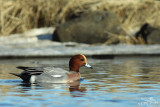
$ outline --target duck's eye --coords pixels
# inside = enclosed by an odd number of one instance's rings
[[[79,60],[84,61],[84,59],[82,58]]]

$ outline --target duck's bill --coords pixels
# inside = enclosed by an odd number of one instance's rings
[[[87,63],[84,65],[89,68],[93,69],[93,67]]]

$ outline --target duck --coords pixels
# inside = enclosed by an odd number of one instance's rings
[[[77,54],[79,55],[75,55],[70,58],[69,63],[69,71],[65,70],[61,68],[51,67],[29,67],[21,66],[17,66],[17,68],[23,70],[20,74],[13,73],[9,73],[20,78],[25,82],[36,83],[69,83],[75,81],[77,81],[81,79],[81,76],[79,71],[80,67],[84,66],[89,68],[93,69],[93,67],[87,63],[87,58],[82,54]]]

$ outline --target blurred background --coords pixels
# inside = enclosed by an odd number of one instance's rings
[[[67,107],[65,106],[74,107],[105,107],[110,106],[115,107],[119,106],[126,107],[156,107],[160,106],[160,71],[159,73],[160,65],[160,0],[0,0],[0,107],[16,106],[25,107],[34,105],[39,107],[43,106],[48,107]],[[50,66],[59,67],[68,70],[68,62],[71,56],[76,54],[83,54],[88,58],[88,63],[93,66],[93,70],[82,68],[80,69],[83,79],[74,85],[68,84],[35,84],[23,83],[21,79],[8,73],[18,73],[22,72],[15,67],[20,66],[32,66],[36,67],[43,66]]]
[[[57,36],[52,40],[61,41],[72,41],[88,43],[103,43],[110,44],[117,43],[138,44],[153,43],[151,44],[158,43],[152,39],[154,38],[158,38],[159,32],[160,22],[159,24],[160,16],[160,5],[159,0],[124,0],[126,1],[121,0],[117,2],[116,0],[56,0],[48,0],[47,2],[44,0],[37,0],[33,1],[27,0],[0,0],[0,36],[7,36],[12,34],[23,33],[32,29],[39,28],[44,28],[52,27],[56,29],[56,34],[53,35]],[[89,39],[84,37],[83,38],[84,34],[90,37],[91,34],[94,39],[100,38],[97,41],[93,40],[80,40],[83,39]],[[83,34],[81,39],[78,35]],[[63,35],[67,33],[66,37]],[[70,39],[70,37],[74,38],[76,39]],[[65,40],[64,38],[69,38]],[[66,29],[71,30],[67,31]]]
[[[73,52],[73,54],[79,53],[83,53],[89,55],[93,54],[97,54],[97,52],[92,53],[90,52],[84,52],[89,49],[85,49],[82,45],[92,46],[88,44],[93,44],[98,46],[103,45],[111,45],[126,44],[121,47],[127,48],[126,45],[152,45],[160,43],[160,10],[160,0],[121,0],[117,2],[116,0],[51,0],[37,0],[33,1],[27,0],[0,0],[0,36],[1,52],[1,56],[20,56],[19,53],[22,53],[21,56],[48,55],[60,55],[55,52],[53,52],[52,48],[56,48],[60,49],[60,46],[66,46],[62,49],[69,49],[66,47],[74,47],[70,50],[74,51],[75,46],[83,47],[83,51]],[[108,50],[104,47],[101,48],[107,51],[104,53],[99,52],[98,54],[109,54]],[[49,49],[47,54],[40,50],[44,49]],[[153,47],[157,49],[151,51],[153,53],[157,53],[158,47]],[[143,49],[143,53],[147,53],[147,51]],[[116,54],[112,50],[111,54]],[[8,44],[10,48],[6,46]],[[12,49],[14,51],[9,51]],[[136,48],[134,47],[132,50]],[[30,48],[30,50],[27,49]]]

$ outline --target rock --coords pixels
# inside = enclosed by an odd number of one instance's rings
[[[122,29],[120,25],[120,23],[116,15],[112,13],[108,12],[92,12],[88,13],[84,13],[74,19],[70,20],[65,23],[58,26],[53,34],[53,39],[51,40],[63,42],[73,41],[71,42],[86,43],[90,44],[99,43],[103,43],[107,41],[112,35],[109,34],[112,33],[113,33],[117,35],[121,34],[125,35],[126,34]],[[118,41],[113,41],[116,42],[120,42]]]
[[[141,37],[143,38],[146,44],[160,44],[160,28],[157,28],[152,26],[147,23],[143,25],[139,31],[138,33],[137,31],[136,38]]]

